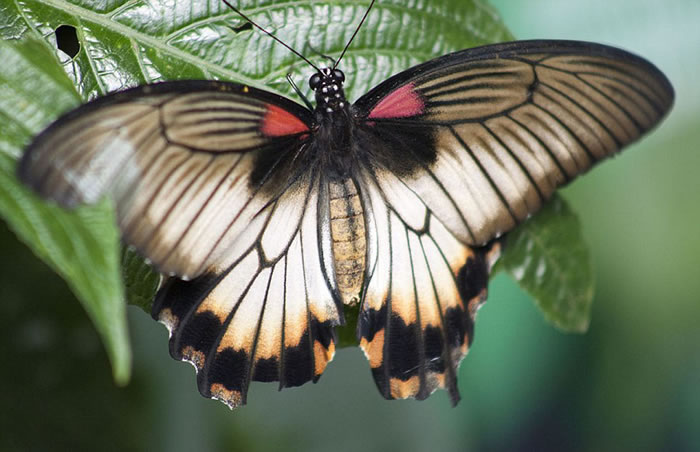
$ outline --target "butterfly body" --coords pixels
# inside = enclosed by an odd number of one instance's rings
[[[20,162],[18,176],[41,195],[67,206],[94,201],[106,193],[114,197],[123,238],[170,278],[160,288],[153,305],[153,316],[169,328],[171,356],[195,364],[200,393],[235,406],[245,403],[250,381],[278,381],[281,388],[318,380],[336,351],[334,327],[344,322],[343,305],[359,304],[357,337],[381,394],[387,398],[424,398],[440,387],[447,390],[453,403],[458,402],[457,369],[472,342],[476,312],[485,299],[489,272],[501,246],[495,241],[540,208],[554,190],[654,127],[672,106],[673,90],[665,76],[649,62],[623,51],[596,44],[566,41],[521,41],[469,49],[432,60],[395,75],[350,104],[343,93],[344,74],[336,69],[320,70],[309,79],[317,102],[314,111],[269,92],[234,83],[206,81],[163,82],[107,95],[64,115],[35,138]]]
[[[349,305],[356,305],[359,301],[362,287],[366,272],[365,260],[367,252],[365,219],[360,198],[354,181],[349,178],[343,181],[329,183],[330,217],[330,224],[335,276],[338,286],[338,291],[343,303]]]

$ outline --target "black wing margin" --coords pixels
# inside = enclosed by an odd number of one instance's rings
[[[343,317],[336,304],[333,285],[324,276],[323,261],[326,251],[321,248],[319,221],[328,225],[328,201],[317,176],[299,180],[257,215],[217,268],[191,281],[172,278],[160,289],[153,306],[153,317],[165,324],[170,332],[170,352],[173,358],[191,362],[197,370],[197,384],[202,395],[221,400],[233,408],[246,403],[247,391],[251,381],[279,381],[280,389],[318,380],[335,352],[335,326],[342,322]]]
[[[324,260],[329,255],[320,238],[328,222],[327,196],[317,177],[310,176],[299,179],[255,216],[244,233],[237,239],[221,261],[206,273],[191,281],[172,278],[160,289],[153,306],[153,317],[165,324],[170,332],[170,352],[173,358],[191,362],[197,370],[198,388],[203,396],[221,400],[233,408],[246,403],[250,381],[272,382],[278,380],[280,389],[318,380],[335,352],[335,326],[343,322],[343,316],[336,303],[335,284],[325,277]]]
[[[363,206],[367,221],[368,245],[368,280],[358,321],[358,340],[368,360],[379,391],[386,399],[426,398],[438,388],[446,389],[453,404],[460,400],[457,384],[458,368],[474,338],[474,324],[477,311],[486,298],[489,273],[500,252],[501,243],[497,241],[480,248],[469,247],[457,241],[430,209],[416,197],[398,179],[383,181],[395,188],[392,192],[381,190],[379,180],[388,174],[364,171],[361,180]]]

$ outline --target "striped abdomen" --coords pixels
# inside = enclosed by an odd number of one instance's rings
[[[364,277],[365,265],[366,242],[364,216],[356,186],[350,178],[343,181],[330,183],[330,201],[331,233],[334,267],[339,293],[344,304],[356,304],[359,300]]]

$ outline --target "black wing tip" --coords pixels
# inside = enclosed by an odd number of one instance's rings
[[[23,183],[27,185],[31,186],[33,181],[30,175],[30,169],[32,157],[32,153],[30,151],[32,147],[33,142],[25,151],[20,157],[17,162],[15,173],[16,177]]]
[[[447,388],[448,395],[452,408],[455,408],[461,400],[461,396],[457,387],[457,383],[455,379],[455,381],[450,383]]]
[[[669,113],[675,103],[675,90],[671,82],[665,74],[660,69],[650,62],[646,61],[648,67],[653,73],[657,81],[661,86],[664,92],[664,104],[660,106],[662,110],[656,122],[647,132],[662,121]]]
[[[44,181],[34,174],[33,167],[38,158],[36,149],[38,148],[37,144],[43,134],[43,132],[35,138],[18,160],[16,165],[15,174],[18,180],[33,191],[37,195],[43,198],[49,198],[49,193],[42,189],[42,182]]]
[[[42,155],[42,146],[47,136],[54,131],[54,122],[50,126],[34,138],[17,161],[15,169],[15,176],[22,184],[30,189],[33,194],[48,202],[53,203],[65,209],[72,210],[85,203],[85,200],[79,197],[77,192],[71,187],[67,190],[63,190],[60,192],[53,191],[47,184],[48,179],[55,173],[55,169],[50,163],[41,171],[37,170],[36,165],[40,160],[50,158],[50,156]]]

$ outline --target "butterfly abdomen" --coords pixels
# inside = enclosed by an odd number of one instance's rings
[[[334,266],[338,290],[344,304],[355,304],[359,301],[359,297],[363,282],[365,267],[366,241],[364,215],[357,188],[351,179],[329,183],[330,199],[331,233]]]

